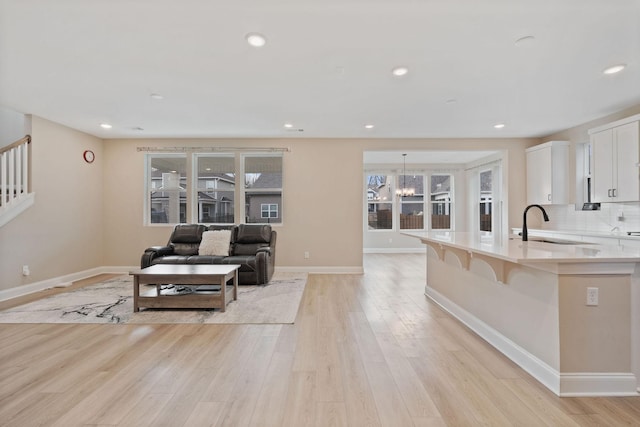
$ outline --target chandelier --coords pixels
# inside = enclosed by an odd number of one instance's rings
[[[406,184],[405,179],[406,181],[406,158],[407,154],[403,152],[402,157],[403,155],[403,168],[402,185],[401,189],[396,190],[396,195],[399,197],[408,197],[412,196],[416,193],[415,192],[413,188],[407,188],[405,184]]]

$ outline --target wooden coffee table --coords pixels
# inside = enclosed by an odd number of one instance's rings
[[[238,278],[237,271],[241,265],[209,265],[160,264],[129,272],[133,276],[134,312],[138,312],[141,307],[146,308],[219,308],[223,313],[226,309],[226,305],[232,300],[237,300]],[[162,295],[161,286],[166,284],[196,286],[194,287],[210,286],[215,289],[197,290],[191,294],[179,295]],[[156,284],[156,296],[140,295],[140,284]],[[233,279],[233,292],[227,292],[227,282]]]

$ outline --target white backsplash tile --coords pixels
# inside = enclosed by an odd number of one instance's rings
[[[542,224],[542,229],[550,230],[579,231],[610,232],[617,226],[620,232],[635,231],[640,231],[640,203],[637,202],[633,203],[602,203],[601,210],[595,211],[588,211],[576,210],[574,205],[554,205],[544,206],[549,216],[550,221]],[[618,213],[622,211],[623,217],[622,221],[618,220]]]

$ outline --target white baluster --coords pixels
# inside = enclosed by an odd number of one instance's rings
[[[22,164],[23,176],[22,180],[23,184],[23,193],[26,195],[29,191],[29,145],[30,144],[26,143],[22,145]]]
[[[24,143],[16,148],[16,171],[15,175],[16,179],[15,186],[16,191],[15,196],[17,199],[21,198],[23,194],[22,179],[22,163],[23,151]]]
[[[7,157],[8,153],[7,152],[0,154],[0,196],[1,194],[0,202],[0,206],[5,207],[7,202],[7,171],[6,167],[7,163]]]
[[[15,198],[14,189],[15,191],[15,148],[8,151],[8,165],[8,201],[7,205],[10,206],[14,202]]]

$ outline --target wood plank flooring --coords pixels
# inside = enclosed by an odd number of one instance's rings
[[[310,275],[295,325],[112,325],[0,324],[0,426],[12,426],[319,426],[640,426],[640,397],[620,398],[558,398],[424,296],[425,270],[424,254],[366,254],[364,275]]]

